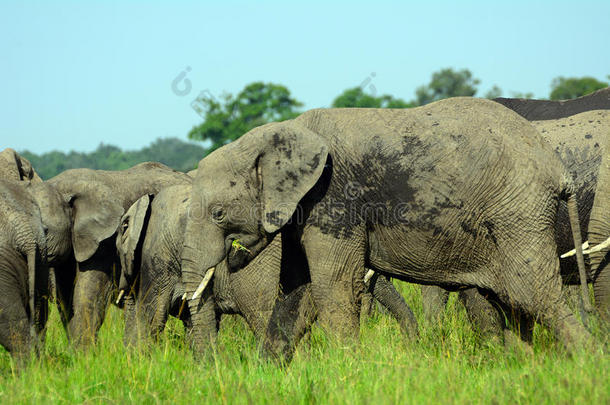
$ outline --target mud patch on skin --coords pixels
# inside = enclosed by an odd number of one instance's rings
[[[332,235],[336,238],[350,237],[355,227],[365,224],[369,225],[394,226],[402,225],[423,231],[427,231],[436,236],[445,232],[437,219],[448,209],[461,209],[464,205],[464,201],[456,201],[447,196],[441,197],[433,194],[428,180],[436,175],[436,162],[429,156],[430,147],[417,136],[403,135],[398,142],[392,145],[378,136],[373,136],[367,143],[367,152],[359,156],[356,164],[341,161],[339,155],[337,167],[342,169],[341,173],[334,175],[327,196],[322,203],[323,209],[332,218],[327,218],[323,215],[317,216],[314,222],[324,233]],[[454,139],[459,139],[462,135],[456,135]]]

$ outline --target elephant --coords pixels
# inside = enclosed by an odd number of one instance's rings
[[[610,131],[610,87],[574,100],[560,101],[512,99],[501,98],[496,101],[514,110],[531,121],[543,138],[551,145],[574,178],[577,198],[579,202],[579,218],[583,238],[589,237],[590,244],[599,244],[610,235],[610,219],[608,214],[610,187],[608,180],[610,173],[606,165],[602,164],[602,159],[608,160]],[[608,248],[589,256],[590,267],[589,278],[593,285],[596,307],[603,319],[610,322],[610,268],[607,257]],[[492,335],[499,335],[504,324],[501,317],[490,316],[495,313],[486,308],[486,301],[476,290],[460,292],[460,297],[465,305],[471,320],[483,331]],[[436,286],[422,286],[424,315],[430,320],[436,319],[447,302],[448,292]],[[561,204],[557,222],[555,227],[558,255],[571,249],[571,238],[566,204]],[[561,259],[561,272],[564,284],[569,286],[577,282],[577,267],[574,258]]]
[[[84,169],[73,169],[65,171],[45,182],[57,190],[61,196],[70,213],[70,238],[67,242],[71,247],[71,254],[62,261],[51,266],[55,277],[56,299],[62,321],[70,339],[78,347],[86,347],[95,342],[98,331],[104,319],[107,306],[118,282],[119,263],[114,239],[123,214],[141,195],[157,192],[163,188],[173,184],[189,183],[190,179],[186,174],[173,170],[159,163],[146,162],[125,170],[111,171]]]
[[[610,86],[596,91],[588,95],[569,100],[562,100],[558,101],[552,100],[543,100],[516,98],[508,98],[498,97],[493,100],[511,109],[529,121],[555,120],[579,114],[583,112],[595,110],[606,110],[610,109]]]
[[[54,188],[42,182],[19,181],[0,179],[0,290],[0,343],[22,364],[27,358],[32,348],[38,349],[44,340],[48,309],[47,297],[48,289],[49,266],[61,261],[70,251],[70,245],[62,241],[69,240],[70,230],[70,214],[64,207],[63,200]]]
[[[305,112],[294,119],[256,127],[232,143],[219,148],[200,161],[192,189],[191,212],[187,220],[182,257],[182,278],[191,315],[207,305],[208,298],[195,294],[205,282],[207,271],[227,259],[230,269],[238,269],[262,251],[279,232],[282,236],[282,250],[291,250],[299,255],[282,255],[281,279],[295,277],[302,268],[296,258],[305,256],[312,295],[321,326],[342,340],[353,340],[359,333],[360,300],[365,287],[361,276],[365,266],[383,274],[411,282],[440,285],[448,288],[476,287],[491,291],[502,303],[550,326],[563,344],[571,350],[591,341],[590,335],[576,319],[563,298],[553,226],[560,201],[567,201],[581,276],[585,273],[573,180],[555,153],[528,121],[506,107],[489,100],[458,97],[411,109],[318,109]],[[282,328],[283,304],[278,299],[267,336],[274,336],[274,326]],[[247,249],[239,254],[229,253],[235,244]],[[284,350],[277,356],[291,356]]]
[[[20,155],[14,150],[10,148],[5,148],[0,154],[0,179],[11,179],[19,181],[29,181],[35,183],[40,183],[42,180],[35,171],[31,164],[27,159]]]
[[[192,334],[207,337],[216,335],[217,322],[209,322],[201,331],[192,331],[188,308],[183,307],[184,288],[181,281],[181,260],[184,234],[190,201],[191,185],[183,184],[165,188],[155,195],[144,195],[133,204],[122,218],[116,241],[122,268],[120,290],[128,292],[125,298],[125,345],[132,345],[146,337],[155,338],[164,328],[168,315],[179,317]],[[242,315],[258,339],[263,340],[279,292],[281,259],[281,238],[279,234],[253,261],[238,271],[230,272],[225,261],[216,266],[212,288],[216,316],[217,321],[222,314],[238,314]],[[373,276],[368,284],[371,294],[383,304],[398,321],[404,333],[410,338],[417,336],[417,324],[412,312],[391,282],[384,277]],[[289,338],[291,345],[297,342],[314,320],[315,310],[310,299],[293,299],[294,309],[297,313],[296,329],[292,328]],[[301,295],[309,297],[309,290]],[[202,345],[200,341],[193,345]]]

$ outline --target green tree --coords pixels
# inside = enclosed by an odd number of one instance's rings
[[[332,107],[337,108],[360,107],[358,108],[408,108],[413,106],[413,105],[399,98],[395,98],[390,95],[383,95],[379,97],[365,93],[361,87],[355,87],[346,90],[334,99],[332,103]]]
[[[570,78],[558,77],[552,80],[550,98],[552,100],[563,100],[577,98],[586,95],[603,88],[608,87],[608,83],[600,81],[592,77]]]
[[[199,96],[192,105],[204,118],[204,122],[192,128],[188,135],[189,139],[200,141],[207,141],[211,143],[210,152],[238,138],[253,128],[272,121],[281,121],[293,118],[299,114],[297,109],[302,106],[302,103],[291,97],[290,91],[282,85],[271,83],[256,82],[248,85],[235,97],[230,94],[224,95],[220,101],[208,95]]]
[[[495,85],[485,93],[485,98],[490,99],[501,97],[503,92],[502,91],[500,87],[496,85]]]
[[[467,69],[455,71],[451,68],[446,68],[433,73],[430,84],[418,87],[416,91],[416,99],[413,104],[420,105],[424,105],[434,101],[451,97],[464,96],[475,96],[480,80],[473,77],[471,72]]]
[[[138,150],[132,151],[124,151],[113,145],[100,144],[97,149],[89,153],[76,152],[72,151],[68,153],[53,151],[39,155],[26,151],[21,152],[31,163],[40,176],[46,180],[66,170],[74,168],[86,168],[106,170],[122,170],[146,161],[156,161],[178,170],[186,172],[196,167],[198,161],[206,155],[207,151],[204,147],[175,138],[156,139],[151,145]]]
[[[534,94],[531,92],[517,92],[513,91],[512,93],[511,91],[511,97],[514,98],[528,99],[532,99],[534,98]]]

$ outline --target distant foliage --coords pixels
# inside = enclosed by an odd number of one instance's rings
[[[552,80],[550,98],[552,100],[563,100],[577,98],[594,92],[603,88],[608,87],[609,83],[600,81],[592,77],[570,78],[558,77]]]
[[[492,88],[487,91],[484,97],[488,99],[492,99],[496,98],[501,97],[503,93],[500,87],[496,85],[495,84]]]
[[[221,101],[211,97],[198,98],[195,102],[198,110],[204,117],[204,122],[192,128],[188,135],[188,139],[211,142],[210,152],[240,137],[251,129],[269,122],[277,122],[296,117],[299,113],[298,109],[303,104],[291,96],[290,91],[282,85],[271,83],[255,82],[245,87],[237,96],[225,95]]]
[[[88,153],[76,152],[72,151],[68,153],[54,151],[38,155],[27,151],[21,152],[31,163],[40,176],[46,180],[66,170],[74,168],[86,168],[108,170],[119,170],[126,169],[139,163],[147,161],[154,161],[162,163],[177,170],[186,172],[196,167],[198,162],[206,155],[207,151],[204,147],[183,141],[177,138],[165,138],[154,141],[151,145],[135,151],[123,151],[116,146],[100,144],[95,151]]]
[[[511,97],[513,98],[532,99],[534,98],[534,94],[531,92],[511,92]]]
[[[399,98],[396,98],[390,95],[383,95],[379,97],[365,93],[361,87],[355,87],[346,90],[333,100],[332,107],[337,108],[346,108],[350,107],[367,108],[404,108],[413,107],[413,104],[405,101]]]
[[[472,73],[467,69],[455,71],[451,68],[446,68],[433,73],[430,84],[418,87],[416,91],[416,99],[413,103],[421,106],[431,102],[447,98],[461,96],[466,96],[473,97],[476,93],[480,80],[473,77]]]
[[[94,169],[121,170],[145,161],[157,161],[184,172],[194,169],[199,160],[212,151],[238,138],[253,128],[271,122],[276,122],[294,118],[298,115],[303,104],[293,97],[285,86],[274,83],[253,82],[236,95],[226,94],[219,99],[205,92],[190,105],[204,118],[202,123],[193,127],[188,134],[188,139],[205,142],[203,147],[174,138],[158,139],[149,146],[136,151],[123,151],[116,146],[100,144],[92,153],[71,152],[67,153],[55,151],[37,155],[27,151],[21,153],[32,162],[42,179],[48,179],[67,169],[84,167]],[[346,89],[333,100],[332,107],[337,108],[355,107],[362,108],[407,108],[422,105],[445,98],[460,96],[475,96],[480,82],[468,69],[455,70],[451,68],[445,68],[433,73],[429,84],[417,88],[415,100],[408,102],[403,99],[387,94],[377,96],[374,86],[367,86],[368,92],[362,86]],[[551,100],[568,99],[583,96],[609,85],[592,77],[573,78],[557,77],[552,84]],[[502,97],[502,90],[495,85],[484,94],[486,98]],[[511,96],[517,98],[534,98],[533,92],[510,92]]]

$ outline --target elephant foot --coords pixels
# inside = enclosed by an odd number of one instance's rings
[[[519,353],[528,356],[533,356],[534,352],[531,344],[521,339],[516,333],[509,329],[504,329],[504,347],[507,352]]]

